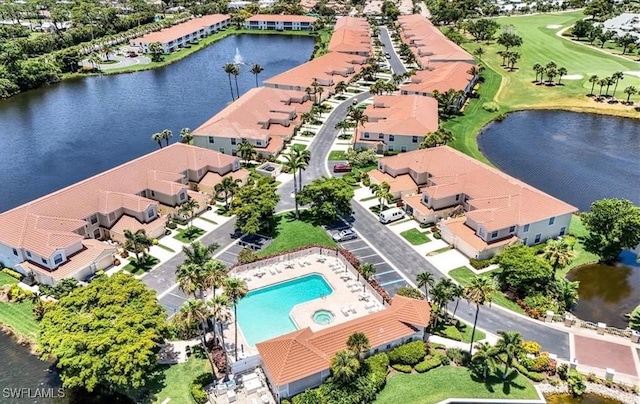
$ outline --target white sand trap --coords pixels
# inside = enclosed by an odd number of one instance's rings
[[[570,74],[572,75],[568,75],[562,76],[562,80],[579,80],[584,78],[584,76],[579,74]]]
[[[546,28],[549,29],[555,29],[562,28],[562,25],[552,24],[551,25],[547,25]]]
[[[622,74],[638,77],[640,77],[640,71],[626,71]]]

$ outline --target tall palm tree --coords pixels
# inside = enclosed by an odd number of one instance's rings
[[[483,56],[485,52],[483,48],[480,46],[474,50],[474,56],[478,57],[479,61],[482,61],[482,56]]]
[[[612,75],[612,79],[615,80],[615,83],[613,92],[612,96],[615,97],[615,95],[619,81],[624,79],[624,75],[623,72],[619,71],[617,72],[616,72]]]
[[[429,287],[433,287],[435,282],[435,278],[432,273],[427,271],[423,271],[417,275],[416,279],[418,287],[424,287],[426,300],[428,301],[430,300],[429,295]]]
[[[235,341],[234,339],[235,351],[235,360],[238,361],[237,332],[237,305],[240,300],[248,293],[248,289],[245,281],[240,279],[231,277],[226,279],[224,285],[225,294],[228,296],[229,300],[233,306],[234,311]]]
[[[349,336],[346,344],[349,350],[356,354],[360,362],[362,362],[365,354],[369,351],[370,347],[369,340],[365,334],[361,332],[355,332]]]
[[[362,125],[364,128],[364,123],[368,122],[368,116],[365,114],[363,109],[352,106],[350,106],[347,115],[351,119],[355,126],[354,138],[357,138],[358,127]]]
[[[522,345],[524,341],[522,336],[519,332],[513,331],[498,331],[498,335],[502,338],[496,343],[495,348],[498,353],[505,355],[505,368],[503,376],[503,380],[507,378],[507,372],[513,364],[513,360],[521,354],[525,352]]]
[[[566,267],[571,261],[575,255],[573,248],[565,239],[550,239],[545,244],[542,256],[545,260],[547,260],[552,267],[553,271],[551,280],[555,279],[557,271],[560,268]]]
[[[172,131],[168,129],[164,129],[161,133],[162,139],[164,139],[166,143],[166,146],[170,145],[169,144],[169,140],[173,135]]]
[[[472,364],[477,368],[482,371],[483,379],[486,380],[489,372],[492,372],[495,368],[496,349],[487,342],[482,342],[476,345],[476,351],[473,355],[471,359]]]
[[[565,278],[557,279],[554,284],[555,288],[556,299],[561,306],[562,309],[566,310],[570,310],[578,302],[579,298],[578,289],[579,291],[579,281],[570,281]]]
[[[238,64],[234,64],[233,66],[234,66],[231,74],[234,76],[236,91],[237,98],[240,98],[238,84],[238,80],[237,78],[241,72],[240,68]]]
[[[255,157],[257,153],[253,144],[245,140],[245,141],[241,142],[238,148],[237,153],[245,162],[247,162],[251,161]]]
[[[434,305],[435,304],[437,309],[434,311],[432,311],[434,318],[433,326],[436,327],[443,313],[446,313],[445,309],[448,302],[450,298],[450,291],[444,283],[440,282],[432,286],[430,293],[430,298]]]
[[[608,96],[608,93],[610,86],[615,84],[616,82],[616,80],[612,77],[607,77],[606,80],[606,87],[605,96]]]
[[[296,218],[299,218],[299,211],[298,194],[299,190],[298,181],[296,173],[301,164],[298,154],[296,153],[296,149],[295,149],[283,155],[284,160],[282,165],[287,168],[289,172],[293,173],[294,188],[294,192],[295,212]]]
[[[377,272],[375,267],[373,264],[365,262],[361,265],[360,266],[358,272],[359,273],[358,278],[359,280],[359,276],[361,276],[368,282],[376,273]]]
[[[250,70],[253,75],[254,73],[256,85],[257,88],[259,86],[258,81],[258,75],[265,69],[259,64],[253,64],[251,70]]]
[[[476,305],[476,310],[472,333],[469,353],[471,356],[473,348],[473,343],[480,307],[486,303],[491,301],[497,289],[493,279],[483,276],[479,276],[474,278],[473,278],[469,285],[465,287],[465,297],[468,302]]]
[[[336,93],[341,94],[345,92],[347,90],[348,86],[344,81],[341,81],[337,83],[334,89]]]
[[[136,258],[136,262],[139,264],[143,264],[146,259],[146,252],[148,248],[152,246],[152,241],[146,234],[145,229],[139,229],[134,232],[125,228],[124,232],[125,240],[125,249],[131,251],[135,254]],[[142,258],[138,255],[142,252]]]
[[[204,279],[202,268],[202,266],[191,263],[186,263],[179,266],[176,271],[176,277],[180,290],[184,292],[187,295],[191,295],[204,301]]]
[[[346,384],[350,382],[357,375],[360,368],[360,362],[356,356],[355,353],[349,350],[343,350],[337,352],[331,360],[331,370],[334,377]]]
[[[624,89],[624,93],[628,95],[627,96],[626,104],[630,104],[630,97],[633,95],[638,93],[638,89],[634,86],[629,86]]]
[[[598,80],[598,84],[600,88],[599,93],[600,97],[602,95],[602,91],[604,86],[607,85],[608,81],[608,78],[603,78]]]
[[[385,200],[388,204],[392,200],[393,196],[390,191],[390,186],[387,182],[383,182],[379,184],[372,184],[369,186],[370,190],[374,193],[374,196],[378,199],[379,203],[379,212],[382,212],[384,205]]]
[[[189,144],[193,141],[194,137],[190,130],[190,128],[186,127],[181,129],[180,133],[181,143]]]
[[[214,251],[219,248],[219,244],[213,243],[209,245],[205,245],[198,241],[197,241],[183,247],[182,251],[186,257],[184,263],[187,264],[192,263],[197,265],[202,266],[213,257]]]
[[[163,138],[161,133],[154,133],[151,137],[152,140],[157,142],[160,148],[162,148],[162,142]]]
[[[314,119],[314,115],[310,112],[306,112],[302,114],[301,115],[301,120],[303,124],[306,124],[310,122]]]
[[[535,82],[538,82],[538,76],[540,72],[541,66],[542,68],[541,64],[537,63],[535,65],[534,63],[533,70],[534,70],[536,74],[535,78]]]
[[[210,315],[209,307],[202,301],[197,299],[188,299],[182,306],[174,318],[174,321],[188,328],[197,325],[202,346],[205,353],[207,352],[206,341],[205,335],[206,333],[206,322]],[[211,368],[212,372],[215,376],[215,367],[211,355],[207,354],[207,355]]]
[[[229,199],[233,197],[238,190],[240,186],[241,180],[233,178],[229,176],[223,178],[222,181],[214,186],[214,192],[217,198],[220,194],[224,194],[225,205],[225,209],[229,212]]]
[[[596,84],[597,83],[599,82],[599,78],[597,75],[593,75],[589,77],[589,82],[592,83],[592,86],[590,94],[593,95],[594,95],[594,88]]]
[[[214,342],[217,343],[217,330],[216,323],[222,322],[224,323],[229,321],[231,317],[229,297],[224,294],[222,294],[212,298],[212,300],[208,302],[208,305],[210,310],[211,316],[214,322],[213,333]],[[220,321],[225,319],[227,321]]]
[[[235,64],[231,63],[227,63],[223,65],[224,72],[228,74],[228,78],[232,97],[232,101],[235,101],[235,99],[233,91],[233,87],[231,79],[231,75],[232,75],[235,69]]]
[[[346,120],[342,120],[335,124],[335,129],[340,131],[340,136],[344,136],[344,134],[345,130],[350,128],[351,126],[351,124]]]
[[[464,297],[465,289],[460,285],[456,284],[455,283],[451,289],[451,297],[455,299],[457,301],[456,302],[452,316],[453,314],[454,318],[457,311],[459,305],[460,299]]]
[[[558,74],[558,85],[562,84],[561,83],[561,80],[563,76],[565,76],[568,72],[566,68],[562,67],[561,67],[557,70]]]
[[[311,158],[311,151],[308,149],[294,149],[294,151],[297,155],[298,163],[298,186],[301,191],[303,187],[302,182],[302,172],[308,168]]]
[[[200,207],[198,202],[194,199],[190,197],[188,197],[187,201],[186,201],[180,206],[179,210],[182,215],[187,216],[190,224],[189,227],[193,229],[193,225],[192,223],[194,216],[194,211]]]
[[[221,261],[215,260],[209,260],[204,264],[202,268],[203,280],[203,284],[206,289],[212,288],[213,294],[213,298],[217,297],[216,296],[216,289],[223,285],[228,276],[229,270]]]

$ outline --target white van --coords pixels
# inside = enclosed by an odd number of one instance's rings
[[[397,208],[392,208],[381,212],[379,215],[379,221],[384,224],[386,224],[394,221],[399,220],[405,217],[405,211],[400,208],[395,207]]]

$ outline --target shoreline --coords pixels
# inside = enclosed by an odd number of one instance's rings
[[[37,345],[36,341],[20,334],[12,327],[5,323],[0,323],[0,333],[1,333],[9,338],[14,342],[19,345],[23,347],[28,348],[31,355],[38,356],[36,351]]]

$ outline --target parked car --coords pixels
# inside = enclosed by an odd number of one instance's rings
[[[354,230],[350,229],[345,229],[333,234],[332,238],[337,242],[347,241],[350,240],[355,239],[358,237]]]
[[[379,214],[379,221],[384,224],[386,224],[394,221],[399,220],[405,217],[405,211],[400,208],[396,207],[383,211]]]
[[[350,172],[352,171],[352,167],[348,164],[335,164],[333,167],[333,172],[335,173],[346,172]]]
[[[386,58],[389,59],[391,58],[390,53],[387,52],[385,55]]]

